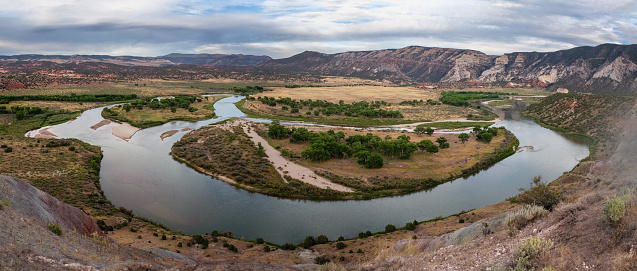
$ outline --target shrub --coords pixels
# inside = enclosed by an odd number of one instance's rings
[[[166,235],[162,235],[161,240],[167,240],[167,239]]]
[[[362,249],[359,248],[356,253],[363,253]]]
[[[9,153],[12,152],[13,148],[12,150],[12,147],[6,147],[5,149],[5,153]]]
[[[263,244],[264,243],[264,239],[262,238],[257,238],[256,241],[257,244]]]
[[[416,227],[413,223],[409,222],[407,223],[406,224],[405,229],[408,230],[415,230],[416,228]]]
[[[325,244],[329,242],[328,236],[327,238],[325,235],[320,235],[317,239],[317,243],[320,244]]]
[[[71,146],[67,149],[69,149],[69,151],[75,151],[75,147],[73,146]]]
[[[368,236],[363,232],[359,232],[358,237],[361,238],[365,238]]]
[[[536,262],[538,258],[542,256],[552,248],[553,243],[550,239],[546,240],[541,239],[538,235],[534,237],[530,237],[522,241],[516,248],[515,253],[515,257],[517,260],[517,264],[514,270],[534,270],[536,266]]]
[[[392,232],[396,231],[396,227],[394,225],[390,224],[388,224],[385,228],[385,232],[389,233]]]
[[[183,246],[181,242],[180,241],[177,245],[177,247],[182,247]]]
[[[346,247],[346,244],[342,242],[337,242],[336,244],[336,248],[338,249],[342,249]]]
[[[158,237],[158,233],[154,232],[156,233],[153,233],[153,236]]]
[[[326,259],[328,258],[325,256],[319,256],[314,259],[314,262],[319,265],[323,265],[330,262],[330,259]]]
[[[264,245],[263,251],[266,252],[270,252],[271,250],[271,248],[270,247],[266,245],[265,247]]]
[[[139,235],[138,234],[137,239],[142,239],[142,237],[143,236]]]
[[[339,236],[337,240],[338,241],[344,241],[345,240],[343,236]]]
[[[296,248],[297,247],[293,244],[289,243],[285,243],[285,244],[281,246],[281,249],[286,250],[295,250]]]
[[[548,184],[541,182],[541,176],[534,177],[530,188],[527,190],[520,188],[521,193],[518,195],[510,199],[510,201],[514,202],[541,206],[550,211],[559,203],[561,197],[559,192],[557,190],[550,188]]]
[[[603,212],[606,220],[612,222],[616,222],[620,220],[625,215],[625,211],[626,207],[623,198],[615,196],[611,198],[607,198],[603,208]]]
[[[62,234],[62,231],[58,224],[52,224],[48,226],[48,229],[52,232],[59,236],[63,235]]]
[[[238,250],[234,245],[230,244],[228,247],[228,251],[229,250],[236,253],[238,252]]]
[[[549,212],[542,207],[534,205],[527,205],[523,207],[508,214],[505,221],[511,233],[512,233],[516,230],[520,230],[521,229],[536,219],[547,215]]]
[[[317,243],[313,236],[307,236],[302,244],[303,247],[307,249],[313,246]]]

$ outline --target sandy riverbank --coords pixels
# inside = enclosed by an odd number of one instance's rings
[[[120,125],[113,128],[112,129],[112,134],[126,141],[130,140],[135,133],[140,130],[140,129],[131,125],[127,123],[124,123]]]
[[[353,190],[345,186],[334,183],[327,179],[318,175],[311,170],[307,168],[287,160],[274,148],[269,145],[267,141],[255,132],[246,121],[240,120],[242,121],[237,121],[242,127],[245,133],[251,138],[255,145],[261,144],[268,157],[267,158],[272,164],[282,177],[287,175],[293,178],[314,186],[325,189],[330,189],[342,192],[354,192]]]
[[[29,132],[25,135],[28,137],[39,138],[53,139],[58,138],[58,136],[47,130],[50,128],[42,128],[37,130]]]

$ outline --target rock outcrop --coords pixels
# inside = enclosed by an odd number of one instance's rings
[[[604,44],[594,47],[587,46],[553,52],[518,52],[493,57],[477,51],[413,46],[399,49],[342,53],[330,55],[313,52],[306,52],[286,59],[270,60],[259,65],[261,69],[326,75],[351,76],[392,81],[396,83],[453,82],[468,81],[488,84],[510,82],[509,86],[523,86],[546,87],[553,91],[562,88],[580,92],[601,93],[637,93],[637,45]]]
[[[63,231],[74,231],[86,235],[90,235],[95,232],[104,235],[93,219],[78,208],[69,205],[62,202],[50,195],[38,189],[23,181],[11,177],[0,175],[0,200],[4,201],[15,210],[27,216],[47,224],[58,224]]]

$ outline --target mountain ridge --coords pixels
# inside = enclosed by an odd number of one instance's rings
[[[31,54],[12,56],[0,56],[0,63],[21,62],[46,62],[76,65],[92,62],[106,63],[124,66],[159,67],[182,65],[196,65],[210,67],[228,67],[239,71],[276,72],[306,74],[321,76],[347,76],[386,81],[398,84],[440,83],[452,85],[459,82],[468,82],[474,85],[489,86],[527,86],[547,88],[554,91],[561,87],[576,92],[637,94],[637,45],[603,44],[595,46],[584,46],[550,52],[514,52],[501,55],[488,55],[477,50],[414,46],[392,49],[356,51],[328,54],[312,51],[306,51],[287,58],[273,59],[269,56],[210,54],[186,54],[176,53],[155,57],[116,56],[98,55],[41,55]]]

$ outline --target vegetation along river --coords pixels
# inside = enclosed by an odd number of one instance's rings
[[[208,233],[214,230],[233,232],[235,237],[250,239],[260,237],[275,243],[300,242],[308,235],[317,236],[323,234],[334,240],[339,236],[353,237],[362,231],[382,231],[387,224],[393,224],[400,227],[413,220],[421,221],[482,207],[502,201],[518,193],[518,188],[528,188],[533,177],[539,175],[546,181],[554,180],[564,172],[572,169],[579,161],[588,155],[587,145],[542,127],[528,119],[523,118],[515,108],[503,113],[508,118],[496,125],[505,127],[516,135],[520,142],[520,146],[531,146],[473,176],[440,185],[430,191],[423,191],[401,196],[358,201],[318,201],[283,199],[245,191],[200,173],[174,160],[169,153],[171,146],[188,131],[180,131],[186,128],[194,129],[233,117],[246,118],[233,104],[244,97],[235,96],[222,99],[215,104],[217,119],[194,122],[171,122],[161,126],[140,130],[127,142],[111,135],[111,129],[119,124],[113,123],[93,130],[89,127],[102,121],[101,108],[86,111],[74,121],[50,127],[50,131],[62,138],[76,138],[95,145],[101,146],[104,154],[101,171],[101,185],[107,197],[116,206],[123,206],[142,216],[161,222],[173,230],[189,234]],[[159,135],[169,130],[181,130],[176,134],[162,141]]]

